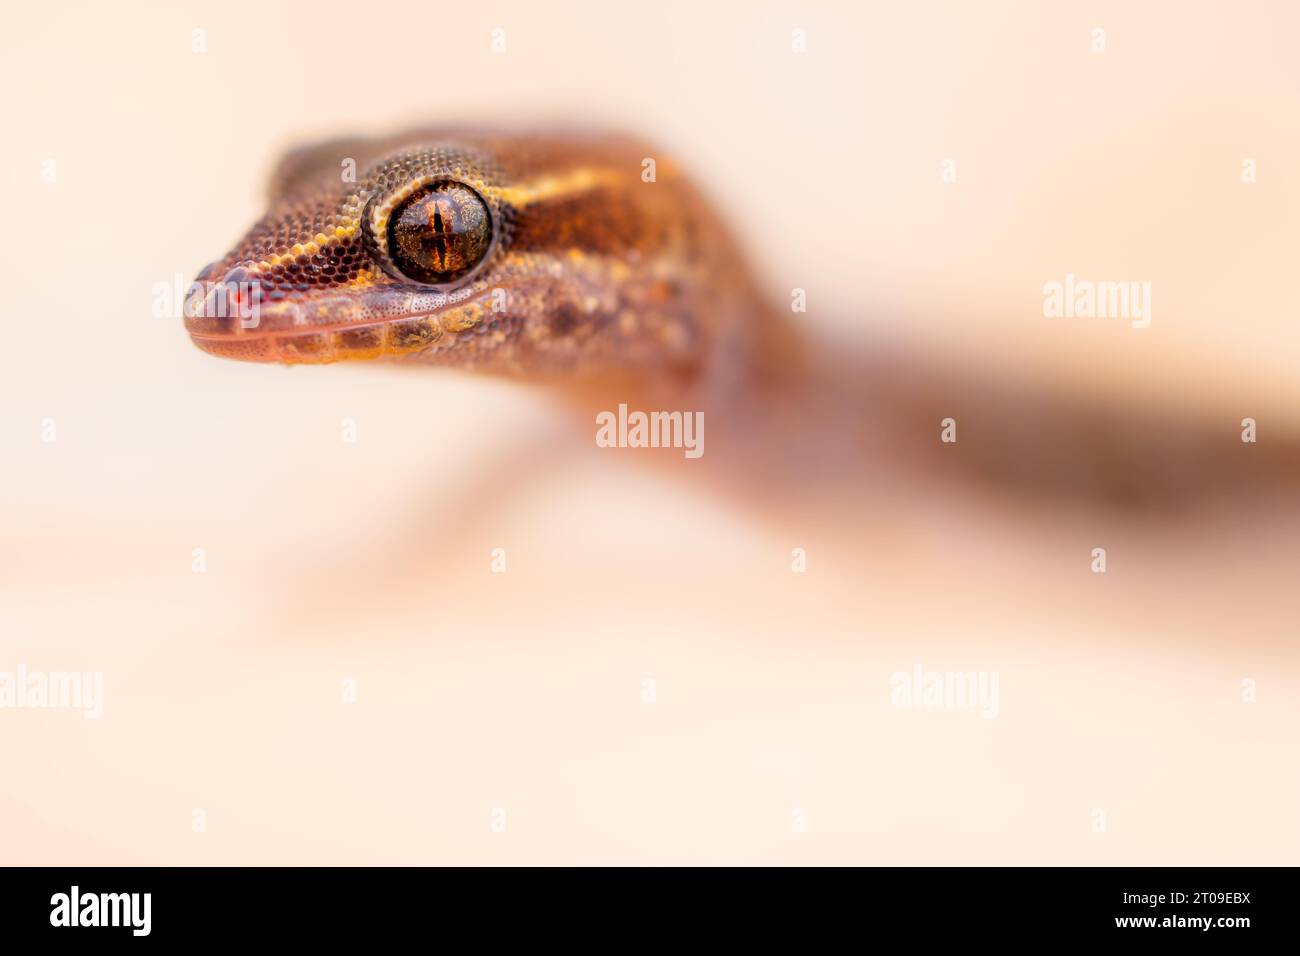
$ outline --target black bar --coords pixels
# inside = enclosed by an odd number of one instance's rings
[[[446,944],[462,938],[495,944],[508,935],[537,946],[591,938],[620,948],[638,938],[666,942],[703,939],[832,944],[837,937],[867,942],[912,939],[927,949],[936,942],[1102,941],[1179,947],[1202,940],[1233,948],[1260,942],[1295,942],[1297,921],[1295,869],[1175,868],[882,868],[807,870],[626,869],[597,876],[579,868],[562,871],[411,868],[13,868],[0,871],[0,929],[6,942],[150,945],[147,940],[175,943],[319,942],[334,951],[348,941],[367,945],[416,937]],[[118,926],[72,926],[72,887],[77,887],[78,922],[117,919]]]

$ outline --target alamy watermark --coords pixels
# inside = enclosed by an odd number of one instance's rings
[[[1152,320],[1151,281],[1096,281],[1077,279],[1073,273],[1067,273],[1064,282],[1050,281],[1043,285],[1042,292],[1044,296],[1043,315],[1049,318],[1129,318],[1133,328],[1142,329],[1149,327]]]
[[[186,283],[180,274],[174,275],[172,280],[155,283],[152,289],[153,296],[152,313],[156,318],[237,318],[242,329],[258,328],[263,295],[260,282],[241,267],[232,271],[219,281],[199,279]]]
[[[596,445],[602,448],[682,448],[686,458],[700,458],[704,452],[704,413],[700,411],[691,412],[673,411],[629,411],[627,403],[620,403],[617,412],[601,411],[596,416]]]
[[[891,677],[891,704],[897,708],[976,709],[982,718],[989,719],[996,717],[1000,711],[999,690],[1000,672],[986,672],[928,671],[918,662],[911,671],[897,671]]]
[[[80,709],[84,718],[97,719],[103,715],[103,672],[49,672],[29,670],[25,664],[19,664],[15,672],[0,671],[0,709]]]
[[[50,897],[51,910],[49,920],[52,927],[129,927],[135,937],[148,936],[151,931],[151,893],[104,893],[82,892],[78,885],[72,885],[68,893],[57,893]]]

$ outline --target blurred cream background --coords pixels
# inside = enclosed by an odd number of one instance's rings
[[[4,335],[1,424],[0,670],[102,670],[106,700],[100,721],[67,711],[0,710],[0,863],[1293,863],[1300,848],[1294,526],[1234,501],[1170,527],[1070,511],[1043,515],[924,500],[879,515],[873,535],[835,542],[780,526],[592,447],[591,433],[534,393],[485,379],[369,367],[277,368],[218,362],[191,348],[177,320],[152,317],[155,284],[189,280],[259,216],[265,174],[283,148],[316,136],[434,122],[609,124],[642,132],[688,165],[733,221],[774,301],[802,286],[821,332],[862,342],[896,337],[1016,376],[1183,405],[1231,428],[1246,414],[1267,428],[1300,423],[1295,239],[1300,215],[1300,74],[1291,51],[1300,16],[1282,3],[597,4],[136,4],[120,10],[55,2],[10,12],[3,37]],[[1154,323],[1138,333],[1125,322],[1044,320],[1040,287],[1067,274],[1153,282]],[[890,674],[925,667],[1000,673],[1000,716],[892,708]],[[1089,550],[1101,542],[1112,550],[1108,575],[1088,573]],[[808,193],[795,218],[780,213],[797,183]],[[790,548],[809,548],[809,572],[790,573]],[[1258,703],[1241,703],[1242,678],[1258,681]],[[793,28],[807,30],[808,53],[791,54]],[[1090,54],[1093,27],[1106,29],[1107,52]],[[1258,160],[1259,182],[1239,181],[1246,157]],[[489,572],[496,547],[507,549],[508,573]],[[207,573],[191,572],[193,548],[206,550]],[[207,53],[192,53],[192,30],[206,30]],[[340,441],[342,419],[355,420],[358,441]],[[957,183],[940,181],[944,159],[956,160]]]

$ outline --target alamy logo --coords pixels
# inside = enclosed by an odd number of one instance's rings
[[[1133,328],[1148,328],[1151,323],[1151,283],[1134,281],[1100,281],[1080,280],[1068,272],[1064,282],[1050,281],[1041,288],[1044,296],[1043,315],[1049,318],[1129,318]]]
[[[999,714],[999,672],[973,672],[927,671],[918,662],[910,672],[898,671],[891,676],[891,705],[901,708],[976,709],[982,718],[991,719]]]
[[[156,282],[153,288],[153,315],[158,318],[204,318],[237,319],[243,329],[254,329],[259,326],[262,297],[261,283],[245,268],[232,269],[221,281],[198,279],[186,284],[181,275],[176,274],[171,282]]]
[[[704,452],[704,412],[629,411],[627,403],[618,405],[618,411],[600,411],[596,417],[596,445],[603,448],[682,448],[686,458],[700,458]]]
[[[151,929],[151,893],[81,893],[77,885],[73,885],[69,893],[56,893],[51,898],[50,925],[57,927],[131,927],[134,936],[149,936]]]
[[[103,715],[103,672],[53,672],[29,671],[25,664],[19,664],[16,672],[0,671],[0,709],[13,708],[42,709],[46,708],[81,709],[84,718],[97,719]]]

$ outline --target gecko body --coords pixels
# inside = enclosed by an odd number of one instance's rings
[[[366,360],[480,370],[556,384],[589,415],[630,402],[633,406],[707,412],[713,447],[749,485],[767,483],[777,498],[834,478],[842,484],[866,483],[887,471],[911,478],[943,475],[1005,494],[1080,498],[1092,503],[1169,509],[1205,496],[1260,488],[1292,495],[1300,469],[1300,441],[1286,434],[1247,448],[1237,438],[1235,413],[1213,422],[1182,415],[1177,402],[1130,408],[1122,395],[1085,394],[1028,385],[1011,370],[946,366],[924,356],[883,350],[858,355],[817,339],[795,316],[766,305],[730,231],[677,164],[635,138],[591,132],[514,133],[451,128],[414,130],[383,138],[335,140],[290,152],[272,175],[268,211],[227,254],[204,269],[186,307],[186,326],[196,346],[215,355],[248,361],[311,364]],[[777,184],[771,197],[772,245],[815,239],[818,209],[803,191]],[[211,308],[215,295],[226,294],[241,309]]]

